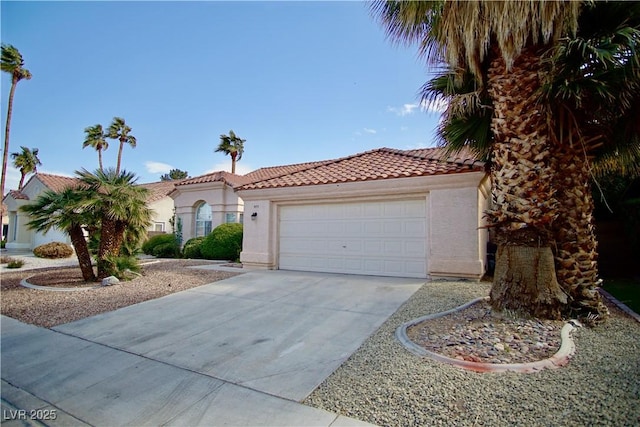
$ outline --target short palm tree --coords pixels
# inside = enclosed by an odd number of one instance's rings
[[[247,141],[238,137],[237,137],[233,130],[229,130],[229,135],[220,134],[220,142],[215,152],[222,152],[226,155],[230,155],[232,162],[232,168],[231,173],[235,174],[236,166],[237,161],[241,160],[244,150],[244,143]]]
[[[39,151],[36,147],[31,150],[27,147],[21,146],[21,152],[10,153],[13,160],[13,165],[20,171],[21,175],[18,187],[18,190],[22,190],[26,175],[37,172],[37,166],[41,166],[41,162],[38,156]]]
[[[83,144],[83,148],[90,147],[94,148],[98,153],[99,165],[99,169],[103,171],[102,152],[108,148],[108,143],[105,138],[105,136],[102,125],[98,124],[85,128],[84,132],[86,135]]]
[[[2,44],[0,60],[2,71],[11,74],[11,85],[7,107],[7,112],[2,168],[0,183],[0,198],[4,197],[5,184],[6,180],[6,172],[8,160],[10,131],[11,120],[13,109],[13,101],[16,87],[18,82],[22,80],[27,80],[31,79],[32,75],[28,70],[24,68],[24,61],[22,56],[18,49],[9,44]],[[0,240],[3,238],[2,233],[2,229],[0,226]],[[3,216],[0,209],[0,221]]]
[[[93,220],[93,214],[85,208],[82,194],[73,188],[67,188],[59,192],[48,190],[39,195],[34,202],[23,206],[19,209],[29,214],[30,221],[26,225],[40,232],[46,232],[54,228],[67,232],[74,247],[84,281],[95,281],[96,277],[93,270],[91,258],[82,226]]]
[[[119,117],[114,117],[112,122],[107,130],[106,135],[107,138],[114,139],[119,141],[119,148],[115,172],[116,176],[120,173],[121,161],[123,147],[125,143],[129,144],[133,148],[135,148],[137,142],[135,137],[129,133],[133,129],[126,124],[124,119]]]
[[[134,174],[126,171],[118,172],[110,168],[104,171],[98,170],[93,173],[84,170],[76,171],[82,187],[85,208],[94,213],[100,219],[100,240],[97,257],[98,278],[101,279],[109,275],[111,259],[118,256],[125,238],[125,232],[131,237],[142,238],[151,220],[152,211],[148,207],[146,201],[149,191],[143,187],[135,185],[136,179]]]

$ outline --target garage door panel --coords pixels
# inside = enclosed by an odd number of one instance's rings
[[[279,268],[284,269],[379,275],[421,277],[426,277],[426,200],[406,200],[404,201],[390,201],[317,205],[283,206],[280,210]]]

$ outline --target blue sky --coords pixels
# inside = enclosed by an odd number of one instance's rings
[[[10,152],[18,151],[21,145],[40,149],[41,172],[71,175],[79,168],[97,169],[97,153],[91,148],[82,149],[85,127],[100,123],[107,127],[114,116],[124,117],[138,141],[136,149],[124,146],[123,167],[138,174],[140,183],[156,181],[171,168],[183,169],[193,177],[216,170],[230,170],[230,159],[215,151],[220,135],[232,130],[245,141],[245,154],[237,166],[240,174],[262,167],[335,158],[385,146],[402,149],[432,146],[439,115],[419,107],[418,89],[428,78],[426,65],[416,54],[416,47],[396,46],[386,38],[383,28],[372,18],[366,4],[359,2],[17,2],[1,1],[1,40],[19,48],[34,78],[17,84],[11,128]],[[2,135],[4,131],[10,76],[2,72]],[[105,166],[115,166],[118,148],[117,141],[110,141],[109,149],[103,153]],[[10,167],[6,189],[16,188],[20,173]]]

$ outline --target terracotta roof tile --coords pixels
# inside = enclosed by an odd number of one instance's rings
[[[435,148],[412,150],[401,150],[385,148],[381,148],[334,160],[271,168],[267,168],[283,172],[278,175],[261,177],[255,174],[256,179],[238,188],[243,189],[255,189],[313,185],[333,183],[363,181],[418,176],[458,173],[484,170],[484,164],[467,153],[462,152],[445,159],[443,149]]]
[[[165,197],[174,190],[176,185],[178,185],[181,181],[176,180],[170,181],[162,181],[144,184],[140,184],[141,187],[148,189],[150,193],[148,199],[147,197],[147,202],[151,203],[160,200]]]
[[[224,171],[216,171],[211,173],[194,177],[183,180],[175,185],[178,186],[201,183],[214,182],[223,182],[233,186],[241,185],[250,181],[245,176],[239,175]]]
[[[63,176],[43,173],[37,173],[31,178],[36,178],[40,180],[43,184],[51,190],[56,192],[61,191],[69,187],[73,187],[77,186],[78,182],[77,178]]]
[[[29,200],[29,197],[25,194],[20,191],[16,190],[10,190],[9,193],[13,199],[18,200]]]

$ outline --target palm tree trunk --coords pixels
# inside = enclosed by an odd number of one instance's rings
[[[120,140],[118,155],[117,159],[116,174],[117,176],[120,172],[121,162],[121,158],[123,149],[124,141],[122,140]]]
[[[21,176],[18,187],[18,191],[22,190],[24,182],[24,180],[26,175],[22,170],[21,172]]]
[[[609,309],[603,304],[598,291],[597,242],[595,234],[593,213],[594,205],[591,189],[591,178],[585,153],[580,146],[574,146],[566,142],[558,144],[554,157],[555,186],[558,190],[558,199],[563,201],[559,208],[560,214],[553,225],[556,247],[555,259],[557,278],[564,291],[569,295],[571,310],[575,313],[596,315],[602,318],[607,317]]]
[[[103,171],[102,153],[102,150],[100,149],[96,151],[98,151],[99,161],[99,165],[100,171]]]
[[[69,230],[69,234],[76,253],[79,264],[84,280],[88,282],[97,280],[93,270],[91,259],[88,249],[87,243],[84,236],[81,225],[73,224]]]
[[[1,177],[0,192],[0,201],[4,198],[5,185],[8,160],[10,130],[10,128],[12,113],[13,101],[15,90],[18,80],[15,74],[12,79],[12,84],[10,90],[7,108],[7,114],[5,132],[5,136]],[[2,209],[0,209],[0,240],[4,240],[2,222]]]
[[[236,166],[236,161],[237,153],[233,152],[231,152],[230,157],[231,155],[232,165],[231,173],[235,174]]]
[[[540,87],[539,65],[540,59],[538,52],[532,47],[524,50],[508,71],[502,56],[494,52],[488,73],[487,89],[494,102],[494,112],[491,125],[494,139],[491,176],[493,188],[492,193],[492,207],[487,213],[488,219],[495,227],[498,250],[494,280],[490,295],[492,307],[497,310],[505,309],[523,311],[537,317],[550,318],[559,318],[567,303],[567,297],[557,282],[551,249],[553,236],[551,226],[558,213],[558,203],[552,181],[553,173],[551,166],[551,141],[545,116],[536,104],[537,92]]]
[[[98,279],[103,279],[110,275],[110,271],[108,257],[118,254],[114,250],[116,243],[116,222],[103,216],[101,224],[100,241],[98,251],[97,261]]]

